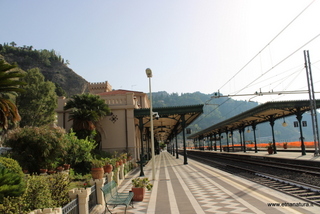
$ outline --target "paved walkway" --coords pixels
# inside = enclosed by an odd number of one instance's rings
[[[155,157],[156,167],[154,186],[152,191],[146,191],[145,199],[141,202],[134,202],[134,208],[129,207],[126,213],[133,213],[137,214],[141,213],[156,214],[192,214],[215,213],[221,214],[228,213],[270,213],[274,214],[281,213],[320,213],[320,208],[308,204],[309,207],[302,206],[304,202],[255,183],[243,179],[236,176],[202,164],[192,160],[188,159],[188,165],[183,165],[183,156],[177,159],[167,152],[163,152]],[[131,188],[131,179],[139,176],[140,172],[136,170],[128,175],[119,188],[119,192],[128,192]],[[267,203],[300,203],[300,206],[282,206],[272,207],[267,205]],[[151,161],[144,168],[145,176],[151,179],[152,176]],[[112,210],[113,213],[124,213],[124,208],[121,206]]]

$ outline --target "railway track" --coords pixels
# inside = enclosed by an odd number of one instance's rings
[[[295,166],[294,164],[284,164],[286,163],[279,164],[279,167],[273,165],[277,164],[279,163],[270,163],[270,161],[256,160],[242,160],[242,158],[238,158],[227,156],[229,157],[219,157],[222,155],[215,155],[213,160],[212,153],[204,152],[200,152],[189,152],[188,157],[203,163],[228,172],[268,187],[284,193],[295,197],[307,202],[315,205],[320,206],[320,187],[306,183],[297,181],[292,179],[288,179],[274,174],[269,174],[260,170],[261,166],[265,168],[266,167],[272,168],[272,171],[281,170],[280,176],[284,170],[288,172],[292,172],[303,175],[310,174],[310,175],[318,177],[318,181],[320,178],[319,168],[299,165]],[[246,166],[250,165],[250,168],[246,167]]]

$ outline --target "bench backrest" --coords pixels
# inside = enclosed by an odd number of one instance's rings
[[[114,181],[110,181],[112,182],[109,182],[105,185],[102,187],[101,188],[102,191],[104,195],[105,200],[107,201],[111,199],[113,197],[118,193],[117,190],[117,183]]]

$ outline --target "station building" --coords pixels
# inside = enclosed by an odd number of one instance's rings
[[[134,116],[134,109],[149,108],[150,103],[146,94],[142,92],[125,90],[112,90],[112,87],[107,81],[99,83],[88,83],[89,93],[98,95],[104,100],[111,110],[112,113],[104,118],[96,125],[97,129],[101,136],[101,140],[100,149],[112,153],[115,151],[120,152],[130,152],[135,157],[139,156],[141,142],[139,129],[137,125],[138,121]],[[64,111],[63,108],[68,100],[64,97],[59,97],[58,102],[58,106],[56,111],[58,116],[58,126],[62,127],[69,131],[72,126],[73,122],[68,120],[70,111]]]

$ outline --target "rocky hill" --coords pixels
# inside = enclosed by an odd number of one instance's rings
[[[17,63],[20,68],[25,71],[29,69],[35,68],[39,68],[40,70],[47,80],[54,82],[57,86],[62,88],[66,93],[68,97],[69,97],[75,94],[79,94],[87,91],[87,81],[72,70],[68,66],[68,61],[66,61],[58,54],[53,50],[36,50],[32,48],[32,46],[15,47],[15,44],[10,43],[11,45],[6,44],[2,45],[0,43],[0,58],[2,58],[10,64]]]

